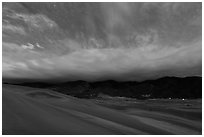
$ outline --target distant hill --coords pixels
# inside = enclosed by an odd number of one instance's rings
[[[118,96],[125,97],[142,99],[153,98],[186,98],[191,99],[198,98],[202,98],[202,77],[187,77],[183,78],[175,77],[164,77],[159,79],[153,80],[148,80],[141,82],[134,82],[130,81],[126,82],[119,82],[111,80],[98,82],[94,82],[78,81],[61,83],[57,84],[43,83],[40,82],[36,83],[22,83],[17,85],[20,85],[40,88],[48,88],[56,91],[59,92],[70,95],[80,98],[93,98],[97,97],[101,93],[111,96]]]

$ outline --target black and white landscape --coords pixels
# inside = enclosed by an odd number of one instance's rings
[[[155,3],[151,2],[113,3],[79,3],[53,3],[7,3],[3,2],[2,7],[2,80],[2,135],[9,135],[122,135],[126,134],[131,135],[202,135],[202,3],[197,2],[193,3]]]

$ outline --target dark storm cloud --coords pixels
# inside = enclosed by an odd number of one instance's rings
[[[2,21],[3,41],[3,77],[16,78],[29,78],[52,79],[56,78],[68,80],[75,80],[79,79],[90,80],[110,79],[129,80],[140,80],[170,75],[178,76],[201,75],[202,50],[202,14],[202,10],[201,3],[3,3],[3,17]]]

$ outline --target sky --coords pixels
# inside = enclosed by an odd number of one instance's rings
[[[166,76],[175,76],[179,77],[194,76],[202,76],[202,3],[133,3],[38,3],[3,3],[2,5],[2,76],[6,79],[20,79],[66,81],[81,80],[94,81],[107,80],[111,79],[121,81],[141,81],[149,79],[154,79]]]

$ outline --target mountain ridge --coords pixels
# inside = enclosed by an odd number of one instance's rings
[[[135,98],[141,99],[154,98],[193,98],[191,99],[198,98],[202,98],[202,77],[192,76],[190,77],[186,77],[182,78],[178,77],[164,77],[154,80],[146,80],[141,82],[133,81],[117,81],[111,80],[92,82],[83,81],[83,80],[74,81],[59,83],[56,84],[39,82],[16,84],[18,85],[34,87],[39,88],[48,88],[53,90],[59,92],[80,98],[96,98],[101,93],[106,94],[110,96],[115,96]]]

